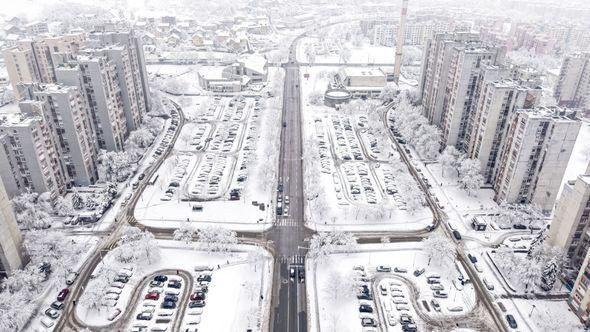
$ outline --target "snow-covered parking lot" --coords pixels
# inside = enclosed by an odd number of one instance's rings
[[[376,325],[382,331],[401,331],[401,321],[411,319],[419,330],[429,329],[431,321],[447,323],[457,320],[467,320],[466,324],[473,324],[469,317],[476,304],[476,297],[473,285],[459,263],[441,264],[429,260],[420,243],[399,243],[397,244],[363,245],[356,248],[353,253],[334,253],[322,258],[308,260],[308,295],[311,307],[309,320],[313,330],[334,331],[365,331],[362,325],[364,317],[366,326]]]
[[[135,216],[143,224],[156,227],[179,228],[180,222],[188,220],[206,225],[216,224],[236,230],[261,230],[272,226],[272,210],[270,206],[271,191],[277,166],[280,110],[278,97],[238,96],[230,97],[210,96],[180,97],[172,98],[181,105],[186,121],[172,152],[145,189],[136,207]]]
[[[324,92],[317,87],[326,86],[332,72],[330,67],[307,67],[301,70],[301,82],[303,97],[303,122],[305,189],[308,202],[306,211],[308,226],[317,230],[325,230],[336,225],[345,230],[381,230],[410,231],[424,229],[432,224],[432,215],[425,203],[424,194],[410,174],[389,136],[383,118],[384,109],[379,102],[354,100],[340,110],[317,104],[310,97],[314,94]]]
[[[195,249],[194,244],[168,240],[157,240],[158,254],[152,256],[151,263],[144,262],[130,269],[129,264],[122,263],[113,251],[105,256],[103,265],[99,265],[95,271],[97,278],[91,280],[76,310],[77,317],[87,325],[98,327],[123,328],[130,331],[140,331],[153,328],[165,328],[169,331],[180,328],[183,332],[190,327],[205,331],[244,331],[249,328],[258,331],[262,328],[267,311],[272,277],[272,261],[268,252],[256,246],[240,245],[233,246],[228,252],[209,252]],[[110,292],[115,286],[103,284],[105,266],[120,272],[131,271],[120,292]],[[101,295],[105,288],[108,294]],[[89,298],[98,295],[98,300]]]

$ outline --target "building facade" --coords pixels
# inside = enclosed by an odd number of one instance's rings
[[[590,53],[575,53],[564,58],[560,72],[557,85],[555,89],[555,97],[559,105],[568,107],[579,108],[589,108],[588,102],[590,97]]]
[[[22,267],[25,260],[22,249],[22,237],[15,218],[11,203],[5,189],[1,177],[0,180],[0,274],[5,276],[11,274],[11,272]]]

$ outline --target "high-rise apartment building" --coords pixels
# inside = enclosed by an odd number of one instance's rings
[[[466,141],[466,151],[469,158],[476,159],[480,162],[482,174],[486,183],[493,183],[498,169],[498,161],[505,140],[508,126],[512,117],[518,109],[529,109],[537,106],[541,93],[541,88],[523,85],[518,81],[509,79],[495,81],[484,81],[478,100],[474,110],[471,132]]]
[[[448,82],[451,78],[449,74],[454,51],[455,46],[461,47],[469,43],[477,42],[478,38],[478,34],[468,33],[442,33],[436,34],[433,39],[428,41],[424,49],[424,57],[419,88],[419,92],[426,117],[431,124],[441,125],[443,118],[443,109],[444,101],[447,91]]]
[[[511,119],[506,133],[504,145],[498,163],[497,175],[494,184],[495,195],[494,199],[499,203],[533,203],[543,210],[548,211],[552,209],[569,159],[581,125],[580,121],[576,119],[576,112],[558,108],[537,107],[531,110],[518,110]]]
[[[58,66],[56,70],[57,79],[60,84],[71,86],[80,86],[85,96],[89,111],[89,119],[99,147],[109,151],[121,151],[124,147],[124,141],[128,134],[117,72],[114,62],[102,56],[93,56],[79,55],[73,60]]]
[[[68,183],[72,185],[83,186],[94,184],[98,177],[96,165],[97,159],[97,147],[90,121],[88,106],[78,87],[68,86],[62,86],[54,84],[34,84],[29,86],[28,98],[41,102],[40,106],[42,113],[38,114],[28,112],[24,113],[43,116],[53,135],[62,169],[68,179]],[[28,107],[36,109],[37,102],[30,100],[26,100],[19,103],[21,109]]]
[[[589,102],[590,98],[590,53],[578,53],[567,56],[563,61],[557,85],[555,89],[555,97],[559,105],[568,107],[579,108],[590,108]]]
[[[22,267],[24,260],[22,248],[22,237],[17,224],[16,221],[10,200],[7,194],[0,176],[0,275],[8,275],[14,270]]]
[[[25,114],[10,114],[0,116],[0,176],[10,198],[28,189],[37,193],[50,192],[52,200],[65,192],[66,180],[61,168],[53,137],[49,127],[45,122],[42,116]],[[25,112],[29,112],[28,107],[37,107],[36,114],[42,114],[42,103],[19,106]]]

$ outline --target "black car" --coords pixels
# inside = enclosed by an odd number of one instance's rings
[[[298,274],[299,280],[300,282],[304,282],[305,278],[305,275],[303,270],[299,270]]]
[[[197,308],[204,307],[205,305],[205,301],[203,300],[196,300],[198,301],[193,301],[189,302],[189,308]]]
[[[453,235],[457,240],[461,240],[461,238],[462,238],[460,233],[456,230],[453,231]]]
[[[373,300],[372,296],[368,293],[361,292],[361,293],[357,295],[357,299],[362,300]]]
[[[423,268],[419,269],[416,269],[413,274],[417,277],[421,275],[425,272],[425,269]]]
[[[374,312],[373,311],[373,308],[369,305],[361,304],[359,307],[359,312],[370,313]]]
[[[116,282],[127,283],[129,281],[129,277],[125,275],[119,275],[115,277],[114,281]]]
[[[518,326],[515,319],[513,315],[509,314],[507,316],[506,314],[506,319],[508,323],[508,324],[512,329],[516,329]]]
[[[168,301],[173,302],[177,302],[178,300],[178,296],[174,295],[167,295],[164,297],[164,301],[166,302]]]
[[[278,184],[277,191],[279,192],[283,192],[283,184]]]
[[[141,173],[138,177],[139,180],[143,180],[145,178],[145,174],[143,173]]]
[[[161,306],[161,308],[166,309],[172,309],[176,308],[176,302],[174,301],[164,301]]]
[[[513,227],[514,229],[523,230],[527,229],[528,228],[524,225],[520,224],[514,224]]]
[[[181,282],[177,280],[170,280],[167,285],[169,288],[173,288],[177,289],[181,288]]]
[[[197,279],[198,282],[204,281],[208,282],[211,282],[212,278],[211,279],[211,275],[200,275]]]
[[[470,254],[468,254],[468,257],[470,261],[474,264],[477,263],[477,258],[474,256]]]
[[[168,277],[164,275],[159,275],[155,276],[153,280],[161,282],[164,282],[168,280]]]

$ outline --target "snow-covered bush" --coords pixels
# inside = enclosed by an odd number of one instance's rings
[[[456,254],[456,250],[454,244],[450,239],[440,233],[436,233],[421,241],[423,249],[426,254],[428,258],[428,267],[433,262],[439,266],[445,266],[453,262],[455,258]]]
[[[21,229],[37,229],[46,228],[50,225],[49,214],[46,204],[40,204],[38,200],[39,198],[39,194],[27,191],[11,199],[16,218],[17,221]]]
[[[219,226],[210,227],[199,229],[197,232],[197,240],[200,247],[208,252],[228,252],[236,245],[238,241],[236,232]]]
[[[469,196],[477,195],[477,190],[483,185],[484,181],[483,177],[480,170],[480,164],[478,160],[470,159],[464,159],[461,163],[459,168],[459,172],[460,176],[459,181],[462,186],[467,192]]]
[[[115,151],[109,151],[109,152],[102,150],[99,156],[99,178],[107,182],[123,182],[132,174],[133,170],[131,164],[131,159],[128,152],[124,151],[117,152]]]
[[[343,252],[350,253],[356,248],[357,240],[355,236],[348,232],[334,231],[332,232],[320,232],[313,235],[310,241],[310,245],[309,252],[310,256],[319,259],[323,259],[328,255],[334,252]]]
[[[112,251],[118,261],[122,263],[141,265],[144,264],[151,264],[158,261],[160,258],[160,249],[156,240],[153,234],[147,231],[141,231],[139,228],[128,226],[124,230],[117,247]]]

